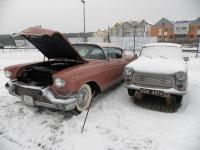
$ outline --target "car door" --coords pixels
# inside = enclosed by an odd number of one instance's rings
[[[109,77],[110,75],[110,80],[113,84],[117,82],[121,79],[122,79],[122,76],[124,64],[123,55],[122,56],[123,52],[122,49],[113,47],[111,48],[109,48],[107,52],[107,57],[108,57],[111,68],[112,71],[110,72]]]

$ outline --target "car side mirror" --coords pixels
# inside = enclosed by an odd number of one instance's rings
[[[185,62],[189,61],[189,57],[183,57],[184,61],[187,61]]]

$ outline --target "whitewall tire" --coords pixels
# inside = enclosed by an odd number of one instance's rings
[[[76,103],[76,107],[77,111],[81,112],[88,109],[91,102],[92,96],[92,92],[91,87],[87,84],[83,84],[85,85],[82,85],[78,92],[77,97]]]

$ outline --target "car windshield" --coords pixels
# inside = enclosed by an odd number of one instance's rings
[[[178,47],[168,46],[149,46],[151,47],[147,47],[143,48],[142,53],[141,51],[141,56],[143,56],[151,58],[156,57],[160,57],[164,59],[173,58],[182,58],[182,49]]]
[[[102,49],[97,46],[93,45],[85,44],[73,44],[74,48],[78,51],[79,55],[81,55],[83,58],[88,59],[97,59],[101,60],[106,59],[105,54],[104,54]]]

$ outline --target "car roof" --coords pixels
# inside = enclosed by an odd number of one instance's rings
[[[145,45],[144,44],[143,49],[145,47],[149,47],[160,46],[173,47],[183,48],[182,47],[180,44],[170,43],[150,43]]]
[[[72,43],[75,44],[81,44],[94,45],[104,48],[109,47],[121,48],[120,47],[112,43],[100,42],[81,42],[77,43]]]

